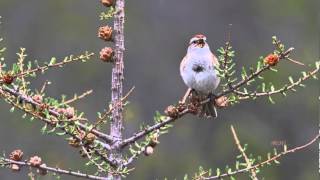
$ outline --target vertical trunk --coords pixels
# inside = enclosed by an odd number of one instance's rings
[[[114,50],[115,54],[115,58],[114,65],[112,71],[112,103],[114,108],[112,112],[112,118],[110,130],[110,135],[118,139],[122,139],[123,119],[123,108],[121,100],[123,91],[124,67],[123,59],[124,49],[124,19],[125,15],[124,8],[125,4],[124,0],[116,0],[115,8],[116,12],[114,19],[114,32],[115,48]],[[123,159],[121,153],[119,149],[114,149],[111,153],[110,157],[120,165]],[[109,177],[114,180],[120,180],[121,176],[114,175],[110,174]]]

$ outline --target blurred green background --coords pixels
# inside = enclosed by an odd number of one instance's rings
[[[154,1],[146,0],[126,1],[125,48],[125,92],[135,85],[135,91],[130,97],[131,104],[126,109],[125,136],[131,135],[142,122],[151,124],[155,110],[163,111],[167,105],[175,103],[182,96],[186,89],[179,75],[179,64],[186,51],[188,39],[197,32],[205,34],[213,51],[224,45],[229,24],[233,24],[232,29],[232,44],[236,52],[235,60],[238,64],[238,69],[255,63],[260,55],[264,56],[272,51],[271,36],[276,35],[287,45],[296,47],[292,57],[309,65],[319,58],[319,0],[267,0],[248,0],[244,1],[234,0],[160,0]],[[191,174],[197,171],[199,164],[206,168],[223,168],[226,164],[233,165],[239,152],[234,144],[230,129],[231,123],[235,127],[242,143],[249,143],[248,152],[266,157],[266,153],[273,150],[272,141],[285,141],[289,147],[303,144],[309,140],[318,132],[319,106],[319,81],[307,81],[307,88],[302,89],[286,98],[276,97],[276,105],[272,105],[265,99],[245,102],[218,112],[219,116],[216,120],[205,120],[189,115],[177,121],[169,134],[161,137],[161,143],[155,150],[155,154],[150,157],[141,157],[135,164],[136,169],[127,179],[164,179],[164,177],[182,179],[185,173]],[[8,48],[6,59],[9,65],[17,60],[16,53],[19,47],[26,47],[29,60],[37,59],[42,62],[53,56],[62,57],[71,54],[78,54],[86,50],[98,53],[105,44],[96,37],[98,26],[108,23],[99,21],[98,14],[104,9],[97,0],[52,0],[0,0],[0,14],[2,18],[1,35],[5,37],[5,43]],[[21,119],[21,113],[9,113],[9,106],[1,99],[0,104],[0,150],[8,153],[17,148],[23,149],[26,157],[36,154],[41,156],[47,164],[64,168],[79,169],[90,172],[82,163],[76,150],[70,147],[63,140],[53,136],[43,136],[40,132],[41,122],[31,122]],[[110,90],[111,66],[97,59],[84,64],[67,65],[64,69],[52,70],[33,81],[32,88],[39,88],[46,79],[52,80],[46,95],[59,98],[62,93],[71,96],[74,92],[79,93],[89,89],[94,89],[93,95],[75,104],[77,108],[85,112],[89,119],[94,120],[97,111],[101,111],[110,99]],[[281,160],[281,165],[264,168],[258,176],[267,179],[313,180],[318,179],[318,146],[314,146],[297,153],[289,155]],[[278,67],[279,72],[275,74],[268,74],[267,79],[277,84],[286,81],[289,74],[298,77],[300,71],[307,68],[283,61]],[[7,169],[0,169],[0,180],[27,179],[27,170],[17,174]],[[241,175],[238,179],[247,179],[249,177]],[[75,179],[63,175],[61,179]],[[40,179],[55,179],[48,176]]]

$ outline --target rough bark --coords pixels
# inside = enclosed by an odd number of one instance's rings
[[[123,106],[121,100],[123,94],[124,66],[123,59],[124,49],[125,51],[124,44],[124,22],[125,14],[124,10],[125,2],[124,0],[116,0],[115,7],[116,12],[114,18],[114,34],[115,32],[114,40],[115,46],[114,53],[115,51],[114,58],[114,63],[112,71],[112,83],[111,87],[112,93],[112,105],[114,106],[112,112],[112,119],[110,127],[110,135],[114,137],[119,140],[122,140],[123,118]],[[123,160],[121,153],[120,148],[115,148],[111,153],[110,157],[120,166]],[[115,180],[120,180],[121,176],[117,175],[109,174],[109,178]]]

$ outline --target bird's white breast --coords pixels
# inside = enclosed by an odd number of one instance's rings
[[[204,94],[208,94],[214,91],[217,87],[220,81],[219,77],[217,75],[217,71],[214,66],[211,57],[211,52],[210,49],[207,53],[199,52],[194,52],[188,53],[188,55],[183,68],[181,68],[180,72],[183,79],[183,80],[188,87],[193,89],[199,92]],[[198,66],[198,65],[202,66],[204,68],[203,71],[198,72],[194,71],[193,67]]]

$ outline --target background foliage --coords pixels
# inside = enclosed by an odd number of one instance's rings
[[[188,40],[194,33],[205,33],[213,51],[224,45],[229,23],[233,24],[232,29],[232,44],[237,53],[236,59],[238,66],[254,64],[261,54],[272,50],[270,37],[275,34],[287,45],[296,47],[292,57],[307,64],[313,63],[319,56],[319,2],[315,0],[304,1],[300,0],[267,1],[259,0],[236,1],[208,0],[195,1],[189,0],[160,0],[156,1],[141,0],[127,2],[126,43],[126,53],[125,57],[126,71],[125,89],[129,90],[133,85],[137,88],[130,98],[131,103],[126,110],[126,134],[131,135],[141,122],[151,123],[155,110],[161,110],[182,96],[186,89],[179,75],[179,64],[186,51]],[[185,173],[191,174],[196,171],[199,165],[209,168],[223,167],[227,164],[233,164],[235,155],[238,154],[229,128],[232,123],[237,129],[242,142],[250,144],[248,152],[256,154],[265,154],[273,148],[272,141],[285,141],[289,147],[302,144],[311,138],[318,131],[319,87],[317,81],[307,81],[308,88],[301,90],[287,98],[273,98],[277,102],[274,106],[267,103],[267,98],[238,105],[219,111],[219,118],[215,120],[202,120],[190,115],[176,123],[176,128],[168,135],[162,137],[161,142],[153,156],[139,159],[137,163],[137,169],[130,175],[129,179],[177,178],[181,179]],[[98,52],[103,43],[96,36],[96,30],[100,23],[97,15],[103,10],[98,1],[88,1],[84,0],[70,1],[58,0],[54,1],[32,0],[23,3],[18,0],[0,0],[0,13],[3,17],[1,31],[8,49],[6,56],[9,64],[17,59],[15,54],[20,47],[26,47],[29,60],[36,59],[43,62],[52,56],[63,57],[71,53],[78,54],[86,50]],[[0,133],[0,149],[10,152],[16,148],[23,148],[26,156],[36,153],[48,162],[64,167],[77,167],[75,151],[59,138],[40,135],[40,123],[32,123],[21,119],[20,114],[13,114],[8,111],[9,106],[1,100],[0,105],[1,120]],[[77,102],[76,107],[87,112],[88,118],[95,119],[95,112],[101,110],[109,99],[101,100],[109,96],[110,74],[111,67],[97,60],[93,62],[66,66],[64,70],[51,71],[38,78],[33,87],[38,89],[47,78],[53,82],[47,94],[55,97],[63,93],[71,96],[73,92],[82,92],[88,89],[94,89],[94,94],[87,98],[85,103]],[[288,157],[282,161],[281,166],[266,168],[261,175],[268,179],[316,179],[318,175],[317,146]],[[267,77],[276,84],[287,80],[287,75],[300,71],[303,67],[285,62],[278,66],[279,73],[269,73]],[[0,179],[17,179],[26,178],[24,173],[14,174],[5,169],[0,169]]]

